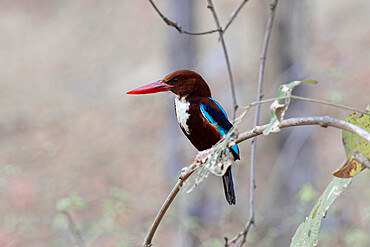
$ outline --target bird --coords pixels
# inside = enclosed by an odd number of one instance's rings
[[[148,94],[162,92],[170,92],[174,94],[175,102],[175,109],[177,120],[182,131],[198,151],[206,150],[210,148],[220,140],[233,127],[229,121],[226,112],[218,102],[212,98],[210,88],[201,75],[194,71],[188,70],[179,70],[169,74],[162,79],[127,92],[127,94]],[[236,204],[236,198],[231,168],[230,166],[222,177],[223,184],[226,200],[231,205]],[[235,145],[229,148],[235,161],[240,158],[238,145]]]

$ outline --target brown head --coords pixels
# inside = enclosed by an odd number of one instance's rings
[[[162,80],[149,84],[127,92],[127,94],[140,94],[155,93],[165,91],[170,91],[179,97],[190,96],[207,97],[211,97],[210,89],[207,84],[201,76],[197,73],[193,71],[187,70],[179,70],[165,76]]]

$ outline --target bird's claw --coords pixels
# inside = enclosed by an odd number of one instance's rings
[[[204,155],[205,157],[205,153],[207,153],[210,149],[211,148],[204,150],[199,153],[198,154],[195,159],[194,162],[200,164],[200,167],[202,167],[202,164],[206,162],[208,159],[207,155],[205,158]]]

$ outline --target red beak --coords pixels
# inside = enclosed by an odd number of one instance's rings
[[[165,83],[161,81],[156,81],[158,82],[151,83],[147,85],[143,86],[127,92],[127,94],[147,94],[161,92],[166,91],[170,91],[168,90],[174,86]]]

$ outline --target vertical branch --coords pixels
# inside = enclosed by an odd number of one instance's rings
[[[270,14],[266,28],[264,39],[263,47],[262,49],[261,62],[260,66],[258,83],[257,100],[259,102],[262,98],[262,92],[264,75],[267,52],[269,42],[271,34],[274,19],[275,15],[275,11],[278,1],[279,0],[274,0],[270,6]],[[247,233],[251,224],[254,224],[255,211],[254,210],[254,193],[256,185],[255,184],[255,159],[257,139],[258,138],[254,137],[251,143],[251,152],[250,175],[250,216],[249,220],[244,228]],[[261,105],[258,104],[255,111],[254,128],[259,124],[260,113],[260,109]],[[246,234],[244,234],[240,247],[246,240]]]
[[[267,51],[270,38],[273,24],[274,16],[275,18],[275,11],[278,1],[279,0],[274,0],[274,1],[270,6],[270,14],[266,28],[264,39],[263,47],[261,57],[260,56],[261,61],[259,73],[258,88],[257,97],[257,101],[260,101],[262,98],[262,91],[264,75],[266,58],[267,54]],[[254,127],[258,125],[260,113],[260,105],[259,103],[256,107],[254,126]]]
[[[227,51],[226,46],[223,35],[223,31],[224,32],[221,27],[215,10],[213,5],[212,0],[207,0],[208,2],[208,7],[212,13],[217,27],[219,33],[219,37],[222,45],[223,51],[224,54],[227,67],[231,88],[233,103],[234,108],[233,109],[233,115],[232,119],[234,120],[236,115],[236,111],[238,107],[237,101],[236,100],[236,96],[234,83],[232,74],[231,67]]]
[[[250,175],[250,215],[248,220],[242,231],[229,242],[226,240],[225,246],[230,246],[231,243],[236,243],[240,237],[241,241],[238,243],[238,247],[241,247],[246,241],[247,234],[250,228],[255,222],[254,197],[255,187],[255,163],[256,143],[257,139],[254,136],[251,143],[251,152]],[[261,101],[262,97],[263,79],[264,79],[265,63],[267,55],[267,50],[271,34],[275,12],[278,0],[274,0],[270,6],[270,14],[266,28],[263,45],[262,51],[260,68],[259,73],[258,85],[257,96],[257,101]],[[260,104],[258,104],[255,111],[254,128],[258,125],[259,121],[260,113]]]
[[[268,46],[271,34],[274,19],[275,15],[275,11],[278,1],[279,0],[274,0],[270,7],[270,14],[267,25],[265,33],[263,46],[262,51],[260,68],[259,75],[257,97],[257,101],[260,101],[262,98],[262,92],[264,75],[266,58]],[[246,225],[245,229],[247,230],[251,224],[254,224],[254,214],[255,216],[254,207],[254,202],[255,180],[255,158],[257,139],[254,137],[251,144],[251,151],[250,180],[250,217],[249,221]],[[259,124],[260,110],[261,105],[258,104],[255,111],[254,128]],[[245,242],[246,234],[244,234],[242,242]]]

